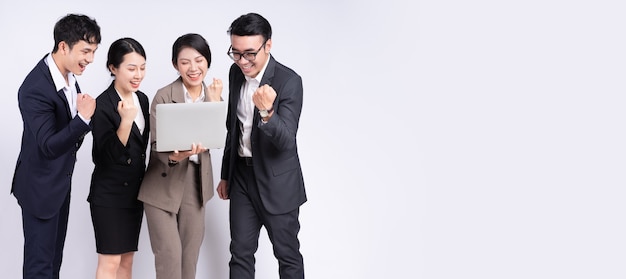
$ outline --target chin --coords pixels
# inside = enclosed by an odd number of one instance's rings
[[[191,86],[196,86],[201,85],[203,80],[201,79],[199,80],[185,80],[185,83]]]

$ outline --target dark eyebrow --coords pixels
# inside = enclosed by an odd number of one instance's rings
[[[194,57],[193,57],[189,59],[187,58],[178,58],[181,60],[185,60],[189,61],[198,59],[199,58],[204,58],[204,56],[203,55],[199,55]]]
[[[234,51],[242,53],[247,52],[253,52],[257,50],[255,49],[250,48],[242,51],[241,51],[235,48],[231,48],[233,52]]]
[[[131,63],[127,63],[129,64],[126,64],[126,66],[130,66],[135,67],[145,66],[146,64],[147,63],[139,64],[141,65]]]

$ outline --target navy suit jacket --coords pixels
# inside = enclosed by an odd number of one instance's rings
[[[39,218],[49,218],[57,214],[70,191],[72,176],[76,160],[76,154],[82,143],[84,136],[92,129],[78,115],[72,117],[66,97],[63,90],[57,91],[44,56],[27,76],[18,91],[18,100],[23,122],[23,131],[20,152],[17,161],[13,179],[11,191],[16,198],[22,209]],[[77,91],[81,91],[76,83]]]
[[[266,124],[262,124],[257,108],[254,109],[254,117],[251,138],[253,167],[262,202],[266,210],[272,214],[283,214],[296,209],[307,200],[301,167],[297,149],[296,138],[303,101],[303,89],[301,77],[292,70],[276,61],[271,55],[259,86],[268,84],[276,91],[277,96],[273,104],[274,113]],[[223,157],[221,178],[229,181],[232,176],[238,155],[239,139],[241,134],[240,123],[237,117],[237,107],[240,97],[241,88],[245,82],[245,78],[238,65],[234,64],[230,67],[229,80],[229,103],[227,117],[227,137]]]
[[[117,110],[118,104],[121,100],[112,82],[110,86],[96,98],[97,106],[91,122],[93,139],[92,156],[95,167],[92,176],[90,191],[88,201],[95,205],[107,207],[128,208],[141,206],[141,202],[136,199],[143,179],[146,167],[146,153],[150,130],[149,101],[147,96],[140,91],[136,92],[141,108],[137,113],[145,118],[145,126],[142,134],[136,124],[132,126],[130,135],[126,145],[122,144],[117,135],[117,131],[121,122],[121,118]]]

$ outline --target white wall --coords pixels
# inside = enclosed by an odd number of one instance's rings
[[[0,268],[3,278],[21,278],[22,238],[20,209],[13,197],[8,194],[22,129],[17,103],[17,89],[28,72],[53,45],[52,28],[57,19],[70,11],[93,15],[102,27],[103,40],[95,61],[79,79],[83,91],[98,95],[110,81],[104,65],[109,44],[122,36],[134,37],[146,47],[148,70],[141,89],[150,96],[177,76],[170,62],[170,47],[177,36],[190,32],[200,33],[208,40],[215,57],[207,79],[217,77],[227,81],[229,39],[225,31],[234,18],[253,10],[267,17],[274,29],[273,55],[302,75],[306,94],[298,139],[309,199],[301,210],[301,239],[307,278],[626,278],[625,172],[626,162],[625,102],[626,50],[624,2],[615,0],[577,1],[398,1],[270,1],[166,1],[101,1],[95,4],[73,0],[57,2],[0,1],[0,75],[6,97],[0,106],[5,121],[0,178],[6,192],[0,196]],[[92,165],[90,158],[91,136],[81,149],[75,173],[69,228],[62,277],[80,279],[93,277],[97,259],[86,197]],[[228,203],[215,198],[207,207],[207,230],[199,264],[198,278],[228,278]],[[147,231],[144,227],[135,263],[135,278],[154,278],[154,273]],[[257,278],[277,278],[277,265],[265,235],[257,256]],[[222,151],[216,149],[214,158],[217,171]]]

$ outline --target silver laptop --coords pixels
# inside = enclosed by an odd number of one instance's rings
[[[223,148],[225,144],[226,132],[226,114],[227,102],[224,101],[220,102],[178,103],[156,104],[156,123],[157,135],[156,148],[158,152],[180,150],[190,150],[192,143],[201,143],[203,147],[210,149]]]

